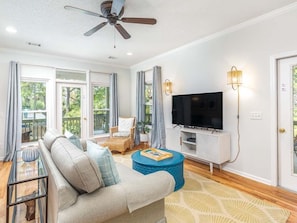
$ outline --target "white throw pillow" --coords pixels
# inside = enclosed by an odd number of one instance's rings
[[[100,171],[97,166],[95,162],[81,150],[77,149],[76,146],[71,143],[68,139],[64,138],[59,138],[53,143],[51,151],[52,158],[57,167],[62,174],[65,178],[78,192],[83,193],[85,192],[90,193],[101,187],[105,186],[104,185]]]

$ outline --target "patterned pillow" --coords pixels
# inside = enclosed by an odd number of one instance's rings
[[[119,118],[118,131],[121,132],[130,132],[130,130],[133,126],[134,122],[134,118]]]
[[[105,147],[102,147],[99,145],[89,141],[87,141],[87,154],[95,161],[99,168],[102,175],[102,178],[106,187],[107,186],[117,184],[119,181],[120,183],[119,174],[117,170],[111,153],[109,149]]]

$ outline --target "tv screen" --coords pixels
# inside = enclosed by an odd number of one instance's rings
[[[172,96],[172,123],[178,125],[183,125],[189,127],[196,127],[216,129],[223,129],[223,92],[214,92],[212,93],[191,94],[185,95],[176,95]]]

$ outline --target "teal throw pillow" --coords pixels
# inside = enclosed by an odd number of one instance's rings
[[[119,175],[113,158],[111,153],[109,149],[105,147],[101,147],[101,146],[90,141],[87,141],[87,153],[91,159],[92,158],[95,161],[99,168],[102,175],[103,180],[105,184],[105,186],[108,186],[116,184],[120,182]]]
[[[65,135],[71,143],[75,145],[75,146],[81,150],[83,150],[83,147],[80,141],[80,138],[75,135],[72,133],[66,130],[65,131],[64,135],[65,133]]]

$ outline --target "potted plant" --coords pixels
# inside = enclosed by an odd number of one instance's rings
[[[140,134],[140,142],[148,142],[149,137],[148,134],[150,131],[150,129],[147,122],[141,121],[142,122],[137,122],[137,127]]]

